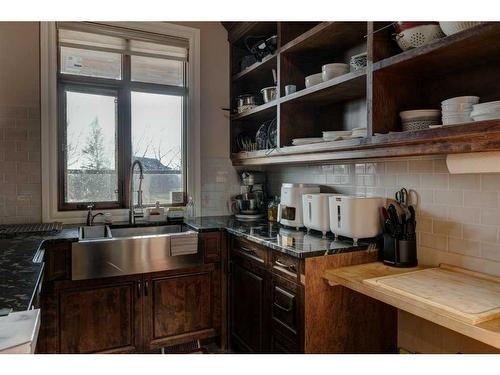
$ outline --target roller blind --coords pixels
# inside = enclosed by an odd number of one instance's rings
[[[58,42],[60,47],[74,48],[125,54],[133,56],[141,56],[158,58],[171,60],[188,61],[188,40],[174,37],[122,28],[94,23],[80,22],[57,22],[58,36]]]

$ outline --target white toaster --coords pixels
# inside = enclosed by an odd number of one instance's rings
[[[382,225],[380,215],[380,208],[384,203],[384,199],[377,197],[360,197],[341,195],[336,195],[329,198],[330,222],[330,230],[334,233],[336,237],[341,236],[352,238],[356,245],[359,238],[365,238],[374,237],[382,233]]]
[[[324,193],[317,193],[315,194],[306,194],[302,195],[302,200],[303,206],[302,210],[303,216],[303,222],[308,231],[311,229],[322,232],[324,238],[330,229],[329,208],[329,197],[334,196],[334,194]]]

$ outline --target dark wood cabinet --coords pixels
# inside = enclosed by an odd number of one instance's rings
[[[214,335],[212,320],[213,303],[212,286],[212,271],[208,271],[161,277],[149,277],[144,280],[145,304],[144,318],[145,326],[145,337],[148,349],[166,346],[177,342],[181,338],[208,336]]]
[[[226,335],[227,329],[221,314],[225,314],[225,276],[223,272],[222,261],[225,251],[222,232],[218,231],[200,235],[200,246],[203,256],[198,263],[187,264],[178,269],[146,274],[77,281],[71,279],[71,243],[47,245],[45,261],[47,265],[41,296],[41,326],[37,351],[41,353],[98,353],[147,352],[167,346]],[[222,336],[220,345],[225,346],[226,339]]]
[[[236,260],[231,263],[230,299],[231,303],[230,309],[231,313],[231,330],[233,345],[237,347],[241,350],[256,353],[261,353],[267,351],[266,338],[266,315],[267,311],[266,307],[266,292],[268,283],[265,271],[258,268],[252,270],[248,269]]]
[[[59,294],[59,309],[60,353],[67,353],[124,352],[130,352],[139,351],[141,344],[141,300],[137,290],[142,280],[138,279],[134,281],[120,282],[102,287],[96,287],[71,290],[62,290]]]
[[[332,290],[321,277],[326,269],[375,261],[377,257],[377,252],[360,251],[300,259],[239,237],[231,236],[229,240],[229,252],[230,270],[229,275],[230,341],[232,349],[237,352],[282,353],[352,353],[358,351],[364,353],[387,353],[395,351],[395,310],[384,304],[361,295],[354,297],[341,289]]]

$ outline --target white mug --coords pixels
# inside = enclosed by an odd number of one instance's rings
[[[286,85],[285,88],[285,95],[289,95],[296,92],[296,85]]]

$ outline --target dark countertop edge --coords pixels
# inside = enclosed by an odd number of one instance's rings
[[[43,263],[40,263],[40,267],[33,291],[27,307],[26,306],[26,310],[29,310],[33,304],[35,298],[40,284],[43,280],[42,279],[44,274],[45,266],[45,262],[41,262]]]
[[[322,256],[332,255],[367,250],[369,244],[365,244],[353,245],[345,248],[335,249],[321,249],[310,251],[297,251],[292,248],[284,246],[278,245],[268,240],[261,239],[255,236],[249,235],[230,228],[225,228],[226,231],[233,235],[244,238],[252,242],[256,243],[274,250],[291,256],[300,259]]]

